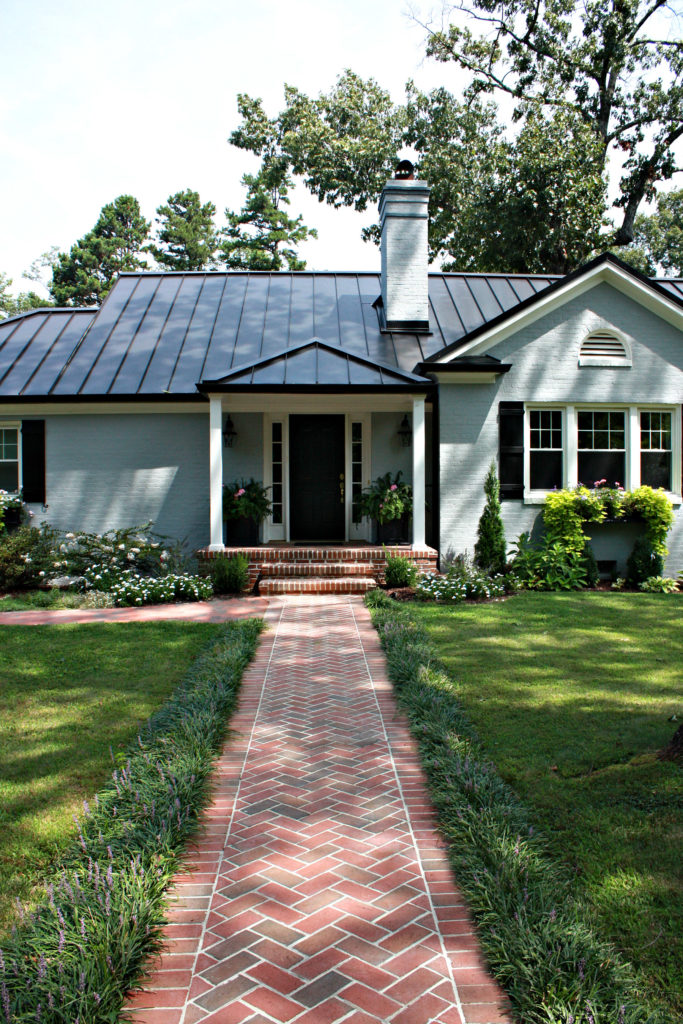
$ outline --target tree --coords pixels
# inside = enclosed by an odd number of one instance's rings
[[[651,215],[642,214],[637,217],[635,225],[635,240],[639,248],[649,256],[650,262],[663,267],[665,271],[675,274],[683,275],[683,188],[660,194],[657,201],[657,211]]]
[[[502,572],[506,562],[506,545],[501,512],[499,483],[497,475],[495,462],[492,462],[484,482],[484,490],[486,497],[486,503],[478,524],[478,533],[474,553],[475,562],[480,568],[494,572]]]
[[[146,249],[163,268],[181,271],[198,271],[213,266],[218,243],[218,236],[214,221],[216,207],[210,202],[202,204],[198,192],[187,189],[170,196],[164,205],[158,206],[156,222],[158,226],[154,243],[148,245]]]
[[[643,199],[653,199],[656,182],[668,179],[678,169],[672,147],[683,134],[683,42],[659,34],[658,14],[669,7],[667,0],[462,0],[454,7],[459,23],[431,33],[426,52],[443,62],[452,61],[472,75],[470,94],[497,92],[507,94],[515,100],[515,118],[523,118],[531,108],[563,110],[583,122],[599,143],[603,168],[612,148],[625,155],[617,205],[624,211],[613,240],[616,245],[628,245],[633,239],[636,214]],[[462,25],[462,15],[486,35]]]
[[[295,246],[311,237],[317,237],[317,232],[303,224],[302,215],[291,219],[281,207],[290,203],[288,195],[292,180],[287,171],[286,161],[276,158],[265,161],[256,175],[244,174],[242,183],[247,189],[246,202],[238,214],[226,209],[228,225],[223,231],[219,259],[231,269],[264,270],[279,270],[286,266],[291,271],[303,270],[307,264],[298,258]]]
[[[54,267],[50,292],[58,305],[88,306],[100,303],[112,286],[117,275],[122,272],[138,270],[146,266],[140,258],[151,225],[142,216],[138,202],[133,196],[123,195],[103,207],[94,228],[72,246],[69,253],[60,253]]]
[[[444,261],[444,268],[476,271],[565,272],[588,257],[599,243],[605,208],[605,185],[593,136],[574,116],[563,111],[548,115],[531,110],[516,141],[506,138],[494,103],[474,95],[461,102],[443,88],[424,94],[408,83],[405,105],[395,104],[373,79],[364,81],[349,70],[340,77],[331,92],[312,99],[290,87],[285,88],[285,108],[273,120],[267,117],[259,100],[239,97],[243,124],[229,137],[233,144],[268,159],[279,158],[321,201],[362,210],[378,199],[385,181],[391,176],[401,150],[409,146],[417,156],[417,173],[432,185],[430,204],[430,258]],[[377,225],[364,231],[364,237],[379,240]]]
[[[37,308],[44,308],[53,305],[48,299],[42,297],[33,291],[22,292],[15,296],[11,295],[8,290],[12,284],[12,280],[7,274],[0,272],[0,318],[5,318]]]

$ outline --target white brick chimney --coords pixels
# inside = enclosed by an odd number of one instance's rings
[[[428,204],[430,189],[428,185],[412,177],[412,164],[402,160],[397,169],[397,177],[386,182],[380,198],[379,208],[381,232],[381,288],[383,307],[383,328],[392,331],[429,331],[428,280]]]

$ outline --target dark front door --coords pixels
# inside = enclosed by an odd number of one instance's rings
[[[289,421],[290,493],[291,539],[299,541],[343,541],[345,536],[344,474],[345,470],[345,419],[343,415],[291,415]]]

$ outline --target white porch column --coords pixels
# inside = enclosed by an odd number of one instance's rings
[[[412,476],[413,498],[413,546],[419,548],[425,546],[425,502],[426,498],[425,487],[425,402],[424,397],[413,398],[412,424],[413,432],[413,471]]]
[[[210,550],[220,550],[223,546],[222,485],[223,468],[222,461],[222,402],[220,397],[211,396],[210,400],[209,413],[210,469]]]

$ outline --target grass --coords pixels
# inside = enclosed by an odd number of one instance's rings
[[[82,813],[83,799],[90,800],[112,771],[111,757],[127,747],[149,715],[164,702],[202,649],[222,630],[221,625],[163,622],[36,627],[2,627],[0,654],[0,934],[14,918],[14,900],[26,901],[59,855],[73,842],[76,832],[72,815]]]
[[[680,623],[683,601],[679,595],[589,594],[525,594],[505,602],[452,607],[416,605],[411,609],[426,628],[450,676],[452,688],[476,728],[486,754],[530,810],[532,819],[548,838],[550,854],[573,872],[577,890],[598,933],[615,944],[644,975],[653,999],[675,1017],[683,1012],[683,911],[681,866],[683,793],[681,766],[657,760],[657,752],[667,744],[678,726],[669,717],[683,718],[680,681],[683,647]]]
[[[0,594],[0,612],[21,611],[36,609],[60,609],[79,608],[87,604],[86,595],[72,591],[62,591],[55,588],[48,590],[39,590],[19,592],[8,594]]]

